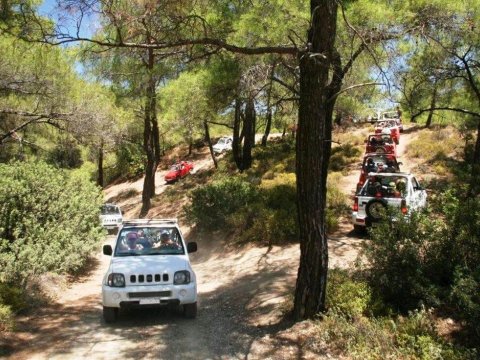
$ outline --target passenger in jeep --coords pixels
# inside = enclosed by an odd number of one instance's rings
[[[162,232],[160,239],[160,247],[162,248],[175,249],[179,249],[179,247],[178,243],[177,243],[171,239],[169,233],[167,232],[163,233]]]

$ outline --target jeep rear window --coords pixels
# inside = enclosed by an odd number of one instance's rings
[[[163,255],[176,255],[185,254],[182,240],[178,229],[174,227],[149,227],[136,226],[134,227],[127,227],[122,229],[117,238],[117,242],[114,256],[122,257],[126,256]]]
[[[403,176],[373,176],[368,178],[368,179],[361,191],[360,195],[364,196],[379,197],[392,198],[405,197],[408,193],[408,179]]]

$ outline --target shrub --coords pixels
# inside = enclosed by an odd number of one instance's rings
[[[43,273],[49,271],[60,273],[72,271],[80,268],[85,262],[92,249],[97,245],[103,235],[98,218],[102,199],[98,188],[86,178],[79,175],[72,175],[43,163],[13,163],[0,165],[0,283],[14,282],[21,285],[30,275]]]
[[[229,217],[229,224],[241,229],[240,240],[247,241],[256,241],[270,245],[298,241],[297,230],[296,185],[295,175],[292,173],[282,173],[270,180],[264,179],[258,190],[258,195],[253,204],[243,207],[240,212],[233,214]]]
[[[358,161],[358,157],[361,155],[361,150],[357,147],[349,143],[346,143],[333,148],[332,149],[329,167],[330,171],[341,171],[347,166],[353,163]]]
[[[215,229],[221,229],[227,224],[226,220],[228,216],[234,213],[243,207],[252,203],[257,196],[257,192],[254,187],[244,180],[237,177],[225,177],[192,191],[190,195],[191,199],[191,206],[185,210],[186,214],[188,220],[206,228]]]
[[[3,331],[11,330],[13,328],[14,324],[14,319],[12,311],[10,306],[5,305],[0,302],[0,333]],[[0,354],[1,356],[1,351]]]
[[[435,236],[444,229],[444,225],[433,217],[415,213],[408,220],[399,213],[389,214],[397,219],[394,224],[388,221],[382,222],[376,227],[371,229],[370,233],[372,240],[364,244],[365,253],[368,261],[371,265],[370,272],[370,280],[373,288],[390,304],[400,311],[405,311],[417,308],[422,302],[432,306],[439,304],[438,294],[439,290],[438,285],[431,281],[432,277],[439,279],[444,276],[444,268],[437,262],[442,239]]]
[[[367,359],[428,359],[471,360],[476,359],[478,354],[475,349],[466,349],[459,347],[455,347],[446,343],[434,332],[434,324],[430,314],[426,311],[411,312],[407,317],[401,317],[397,319],[387,318],[373,318],[361,317],[353,320],[343,315],[336,313],[330,313],[321,320],[315,322],[317,330],[313,342],[314,347],[316,342],[323,344],[328,344],[329,348],[349,358],[362,360]]]
[[[326,299],[328,310],[351,319],[359,317],[365,313],[368,305],[371,301],[371,291],[369,285],[364,281],[356,281],[351,278],[347,271],[339,269],[333,269],[328,272],[327,291],[327,297]]]

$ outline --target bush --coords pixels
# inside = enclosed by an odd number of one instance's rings
[[[478,354],[475,349],[466,349],[449,345],[437,336],[434,330],[434,324],[430,314],[425,311],[419,311],[397,319],[385,318],[370,318],[362,317],[352,320],[338,313],[331,313],[315,323],[317,331],[313,343],[318,342],[322,344],[328,344],[329,348],[349,358],[362,360],[367,359],[423,359],[427,360],[434,359],[465,360],[476,359]]]
[[[378,227],[371,230],[372,241],[365,244],[365,253],[370,266],[369,273],[371,285],[375,292],[387,302],[402,312],[418,308],[422,304],[429,306],[447,306],[455,309],[455,315],[463,318],[476,333],[480,334],[480,199],[469,198],[462,193],[462,188],[444,192],[432,201],[434,207],[423,214],[413,214],[408,220],[399,215],[395,223],[381,223]]]
[[[7,331],[12,329],[14,325],[14,319],[12,311],[10,306],[4,305],[0,302],[0,333],[3,331]],[[1,351],[0,354],[1,356]]]
[[[394,225],[388,221],[380,223],[377,227],[371,229],[370,233],[372,240],[364,244],[365,253],[368,261],[371,265],[370,274],[370,280],[373,288],[382,296],[384,300],[398,310],[404,312],[417,308],[423,303],[434,307],[439,304],[438,294],[440,290],[437,282],[433,283],[432,278],[441,279],[444,275],[444,267],[438,263],[439,251],[441,247],[442,239],[435,236],[444,229],[444,224],[435,220],[432,215],[412,214],[408,220],[400,214],[389,214],[397,219]]]
[[[244,207],[238,212],[234,213],[228,218],[228,222],[233,228],[237,228],[241,230],[240,241],[255,241],[270,245],[279,244],[298,241],[297,230],[296,185],[295,175],[292,173],[282,173],[272,179],[264,179],[258,190],[258,195],[253,203]]]
[[[347,144],[340,145],[336,147],[332,148],[330,161],[329,168],[332,171],[341,171],[347,166],[353,163],[358,161],[358,157],[361,155],[361,150],[357,147],[349,143],[345,143]]]
[[[191,206],[185,210],[186,214],[188,220],[208,229],[220,229],[225,227],[227,223],[226,219],[232,214],[244,207],[252,203],[257,196],[257,192],[254,187],[244,180],[237,177],[225,177],[192,191],[190,195],[191,199]]]
[[[347,271],[339,269],[333,269],[328,272],[327,291],[327,296],[326,300],[327,304],[327,308],[335,313],[346,317],[350,319],[357,318],[365,313],[371,301],[371,291],[369,285],[364,281],[356,281],[351,278]]]
[[[90,253],[104,235],[98,219],[102,198],[98,188],[85,177],[74,175],[69,176],[66,172],[54,168],[44,163],[12,163],[0,165],[0,283],[14,282],[22,285],[30,275],[43,273],[48,271],[62,273],[79,269],[85,262]]]

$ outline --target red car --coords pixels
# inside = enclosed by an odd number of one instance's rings
[[[164,178],[167,183],[170,183],[184,177],[190,173],[193,168],[193,164],[189,162],[185,161],[181,161],[181,162],[175,164],[171,166],[170,170],[167,173]]]
[[[397,145],[399,144],[400,138],[400,130],[398,125],[396,119],[390,119],[386,120],[378,121],[375,126],[375,134],[385,134],[390,133],[390,134]]]
[[[369,153],[365,155],[361,167],[360,177],[357,186],[357,192],[359,191],[365,182],[369,173],[380,173],[384,172],[393,173],[400,172],[400,168],[401,162],[397,162],[396,156],[394,154],[376,153]]]
[[[374,135],[369,135],[368,139],[365,141],[366,145],[366,149],[365,153],[381,153],[392,154],[396,155],[396,144],[391,135],[387,134],[376,134]]]

